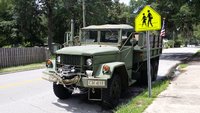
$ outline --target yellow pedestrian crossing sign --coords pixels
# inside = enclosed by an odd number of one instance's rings
[[[145,31],[156,30],[160,30],[161,28],[161,16],[153,9],[151,7],[147,5],[147,6],[144,7],[140,13],[136,16],[135,21],[135,30],[136,32]]]

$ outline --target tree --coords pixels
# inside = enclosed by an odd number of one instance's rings
[[[194,35],[195,38],[199,40],[200,40],[200,23],[197,25],[193,25]]]
[[[86,18],[87,22],[86,20],[87,25],[89,25],[96,24],[96,25],[109,23],[109,21],[110,21],[108,17],[109,11],[108,11],[112,4],[112,1],[110,0],[95,0],[95,3],[94,0],[87,0],[86,5]]]
[[[177,24],[177,27],[178,25],[182,33],[182,36],[186,38],[184,39],[186,39],[190,40],[192,36],[193,28],[193,26],[192,28],[194,21],[194,17],[193,19],[194,14],[187,3],[181,6],[179,11],[175,16],[175,18],[178,18],[176,19],[174,19],[176,24]]]
[[[19,0],[15,1],[15,15],[18,28],[20,33],[22,34],[25,47],[26,46],[30,46],[43,45],[44,31],[45,30],[44,26],[41,25],[41,16],[40,18],[41,12],[39,10],[39,6],[36,2],[35,0],[29,0],[23,1],[25,0]]]
[[[43,15],[43,20],[45,20],[45,22],[43,23],[47,29],[47,34],[48,46],[51,53],[53,53],[53,49],[52,44],[54,42],[61,43],[61,45],[64,41],[63,42],[64,36],[64,34],[67,28],[66,26],[67,26],[66,22],[68,17],[67,14],[68,11],[66,10],[64,6],[66,5],[63,3],[69,0],[38,0],[38,2],[40,5],[41,10]]]
[[[13,11],[14,7],[13,2],[12,0],[0,0],[0,47],[2,47],[6,45],[16,45],[21,42],[19,38],[18,36],[17,38],[18,29],[16,27],[16,22],[14,18],[14,9]]]
[[[165,24],[167,36],[169,37],[169,39],[173,37],[175,32],[176,38],[180,32],[184,40],[188,40],[193,37],[193,25],[198,23],[199,17],[198,13],[199,8],[198,7],[199,5],[198,0],[179,0],[175,1],[169,0],[164,0],[160,1],[160,0],[155,3],[153,0],[148,0],[147,3],[150,4],[152,5],[150,6],[157,6],[155,7],[154,7],[160,14],[162,18],[166,18],[166,24]]]
[[[110,8],[108,10],[108,17],[110,21],[107,22],[112,23],[120,24],[125,23],[123,24],[128,23],[128,19],[130,18],[130,15],[128,6],[124,5],[126,4],[119,3],[119,0],[115,0],[112,4]]]
[[[54,33],[53,30],[54,26],[53,25],[53,15],[54,17],[53,13],[53,9],[55,4],[55,0],[42,0],[40,1],[44,3],[43,4],[44,8],[43,6],[44,13],[47,19],[47,25],[48,33],[47,31],[48,37],[48,46],[51,53],[53,53],[53,50],[52,45]]]
[[[146,4],[146,0],[136,0],[138,1],[134,0],[130,0],[130,5],[129,9],[130,15],[130,20],[133,20],[132,24],[133,23],[134,25],[135,22],[134,21],[136,17],[139,13],[144,7]]]
[[[53,52],[52,42],[56,42],[62,44],[64,43],[64,35],[66,31],[70,31],[70,23],[73,18],[75,25],[75,35],[78,35],[79,30],[82,26],[83,21],[82,10],[82,0],[22,0],[0,0],[0,47],[7,45],[17,46],[18,45],[30,46],[41,45],[44,43],[46,38],[47,38],[50,51]],[[114,23],[118,24],[127,23],[132,25],[134,23],[132,21],[145,5],[149,5],[155,9],[161,16],[166,18],[165,24],[167,37],[173,37],[174,31],[177,36],[180,34],[186,39],[193,37],[199,37],[197,31],[198,33],[200,15],[199,14],[200,9],[199,8],[199,0],[179,0],[175,1],[169,0],[132,0],[130,2],[130,6],[120,3],[119,4],[119,0],[85,0],[86,12],[86,25],[99,24],[109,24]]]

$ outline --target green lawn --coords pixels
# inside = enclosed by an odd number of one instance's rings
[[[36,69],[45,68],[45,63],[44,62],[42,63],[38,63],[25,65],[12,67],[4,68],[0,69],[0,74],[9,73],[23,71]]]
[[[195,53],[194,58],[196,56],[200,56],[200,50],[198,50],[196,54]]]
[[[154,85],[153,83],[152,90],[152,96],[150,99],[148,96],[148,91],[147,89],[137,96],[132,98],[129,102],[119,106],[119,108],[118,106],[114,112],[119,113],[142,113],[153,101],[159,94],[167,88],[169,84],[169,80],[164,80],[162,81],[157,81]]]
[[[179,64],[180,69],[183,69],[187,67],[189,65],[187,64]]]

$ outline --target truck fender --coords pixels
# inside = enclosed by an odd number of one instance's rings
[[[50,60],[52,62],[53,66],[52,68],[48,68],[46,67],[44,71],[42,72],[48,75],[50,75],[56,72],[56,61],[55,60],[47,59]],[[47,62],[47,61],[46,60],[46,62]]]
[[[106,63],[99,66],[98,71],[94,74],[96,74],[96,77],[107,79],[107,80],[112,78],[112,76],[114,76],[116,74],[120,76],[120,79],[122,83],[122,91],[125,92],[127,90],[128,86],[128,75],[124,62],[113,62],[109,63]],[[110,71],[107,73],[103,73],[103,66],[106,65],[110,67]]]
[[[53,70],[57,69],[56,68],[56,60],[50,60],[53,64]]]
[[[106,77],[108,79],[112,78],[112,76],[114,72],[115,70],[116,72],[116,69],[121,67],[125,67],[125,66],[124,62],[112,62],[110,63],[105,63],[100,65],[96,73],[95,74],[96,77],[105,78]],[[106,66],[105,65],[110,67],[108,68],[110,68],[108,72],[104,72],[103,69],[104,71],[103,67]]]

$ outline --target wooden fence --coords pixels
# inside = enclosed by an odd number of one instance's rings
[[[48,50],[46,48],[42,47],[32,47],[28,48],[0,48],[0,68],[15,66],[23,65],[28,64],[34,63],[43,62],[47,59],[48,59],[50,55]]]

